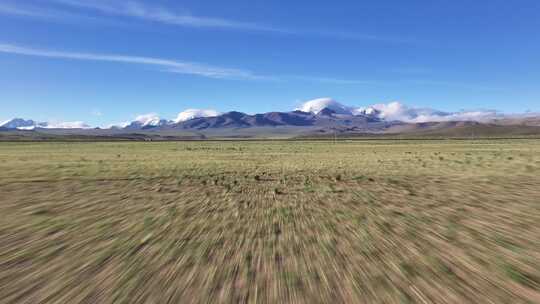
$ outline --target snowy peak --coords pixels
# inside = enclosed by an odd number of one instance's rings
[[[329,98],[320,98],[305,102],[301,107],[296,110],[300,110],[299,111],[317,114],[326,109],[332,111],[336,114],[343,114],[352,115],[351,109],[339,103],[333,99]]]
[[[499,119],[505,116],[491,110],[481,110],[450,112],[445,112],[430,108],[424,108],[410,107],[399,102],[395,102],[375,104],[365,107],[356,107],[344,105],[330,98],[320,98],[305,102],[298,110],[313,113],[318,115],[322,112],[326,115],[333,114],[344,115],[363,116],[372,119],[376,119],[390,121],[397,121],[411,123],[436,122],[453,121],[469,121],[484,122],[495,119]]]
[[[44,123],[40,123],[33,120],[27,120],[20,118],[15,118],[1,124],[0,127],[11,129],[31,130],[37,127],[44,127],[48,124]]]
[[[445,112],[430,108],[422,108],[410,107],[399,102],[391,102],[387,104],[376,104],[366,108],[359,108],[357,111],[368,114],[368,111],[379,118],[389,121],[398,121],[412,123],[436,122],[455,121],[467,121],[484,122],[501,117],[502,115],[492,110],[479,110],[452,112]]]
[[[190,120],[197,118],[210,117],[215,117],[220,115],[223,114],[215,110],[209,109],[187,109],[186,111],[180,112],[174,122],[178,123]]]
[[[107,129],[143,130],[163,127],[170,128],[197,128],[210,127],[215,128],[235,126],[240,127],[267,126],[295,126],[318,125],[332,123],[352,124],[365,121],[372,122],[393,122],[416,123],[461,121],[474,122],[491,122],[511,119],[516,120],[528,117],[540,117],[539,113],[521,114],[503,114],[490,110],[480,110],[452,112],[447,112],[425,107],[413,107],[397,102],[371,104],[363,107],[344,105],[331,98],[320,98],[307,101],[294,111],[290,112],[272,112],[249,115],[244,113],[234,111],[225,113],[210,109],[200,109],[190,108],[179,113],[174,120],[163,119],[157,113],[150,113],[137,116],[135,120],[107,126]],[[22,130],[45,129],[87,129],[91,127],[83,122],[40,122],[19,118],[15,118],[0,124],[0,128],[9,130],[18,129]]]
[[[162,119],[155,113],[148,113],[150,114],[145,114],[137,116],[134,121],[129,124],[124,128],[129,129],[144,129],[157,127],[162,126],[164,126],[170,123],[170,122],[164,119]]]
[[[87,129],[91,127],[83,122],[60,122],[56,123],[52,122],[39,122],[32,120],[28,120],[20,118],[16,118],[3,123],[0,127],[8,129],[29,130],[40,129],[38,128],[47,129]]]
[[[117,129],[122,128],[135,130],[138,129],[150,129],[159,127],[170,126],[199,118],[216,117],[223,114],[215,110],[209,109],[188,109],[183,111],[178,114],[176,119],[172,120],[162,119],[158,114],[154,113],[150,113],[137,116],[133,122],[127,123],[118,124],[109,126],[109,128],[113,128]]]
[[[354,115],[361,115],[371,117],[375,117],[379,118],[381,115],[381,111],[380,111],[373,107],[364,107],[366,108],[362,108],[354,109],[353,112]]]

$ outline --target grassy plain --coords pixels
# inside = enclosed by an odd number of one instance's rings
[[[174,142],[152,143],[0,143],[0,303],[443,303],[540,303],[540,140],[416,141],[379,141],[339,142]]]

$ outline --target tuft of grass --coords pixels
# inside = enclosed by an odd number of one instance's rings
[[[513,281],[517,283],[532,289],[536,290],[540,290],[540,276],[531,274],[520,269],[510,264],[503,264],[502,268],[505,275]]]

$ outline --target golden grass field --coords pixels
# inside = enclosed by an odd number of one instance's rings
[[[536,303],[540,303],[540,140],[408,141],[375,140],[371,141],[302,141],[119,143],[0,143],[0,303]]]

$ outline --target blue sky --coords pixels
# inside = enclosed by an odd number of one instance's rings
[[[306,100],[321,97],[332,97],[345,104],[359,106],[395,101],[418,107],[430,107],[448,111],[467,109],[493,109],[505,112],[540,111],[540,1],[532,0],[503,1],[464,0],[356,1],[285,1],[251,0],[216,1],[192,0],[187,1],[11,0],[0,0],[0,119],[22,117],[45,121],[79,120],[98,125],[129,120],[139,114],[155,112],[166,118],[173,118],[185,108],[211,108],[219,111],[238,110],[250,113],[293,109]]]

